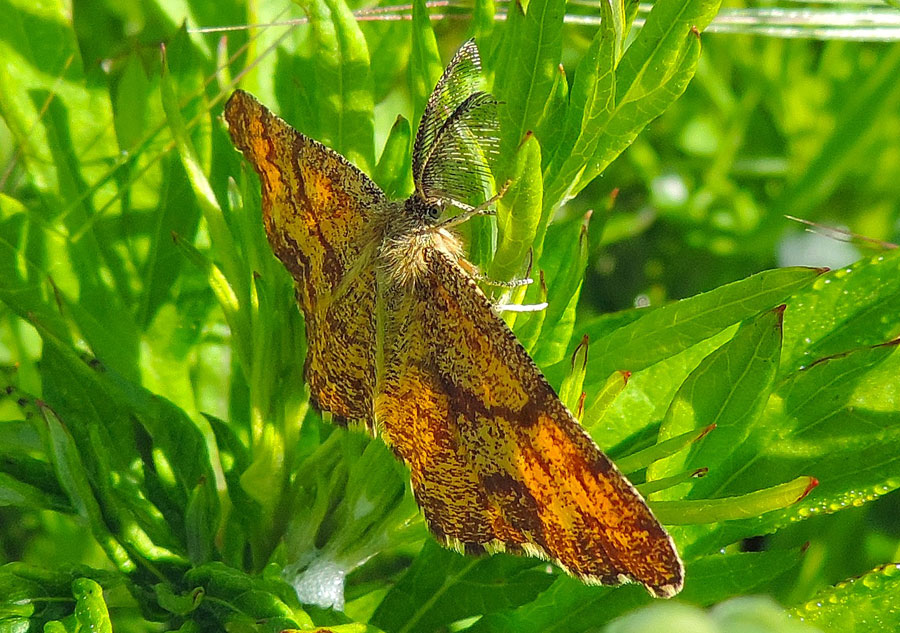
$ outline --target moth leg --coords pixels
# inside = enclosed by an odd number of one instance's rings
[[[473,264],[462,258],[456,261],[462,269],[474,280],[489,286],[508,289],[513,289],[532,284],[534,280],[528,276],[530,269],[530,261],[524,277],[510,280],[502,280],[493,278],[483,273]]]
[[[482,278],[478,280],[489,284],[507,288],[501,299],[493,303],[493,311],[498,314],[504,312],[537,312],[545,309],[549,306],[547,302],[543,302],[532,304],[502,303],[503,299],[511,297],[510,290],[530,284],[534,282],[530,275],[532,270],[533,260],[533,250],[529,248],[524,270],[524,276],[520,278],[504,282],[493,281],[487,278]]]
[[[473,265],[463,260],[459,262],[462,268],[474,279],[487,285],[507,289],[497,301],[492,301],[492,307],[495,313],[508,312],[534,312],[546,309],[548,305],[546,302],[531,304],[503,303],[503,299],[510,298],[511,290],[532,284],[535,280],[530,277],[532,265],[533,251],[529,249],[527,262],[525,266],[525,272],[523,277],[506,281],[492,278],[482,273]]]
[[[478,215],[493,215],[497,212],[489,207],[503,197],[511,184],[511,180],[507,180],[497,193],[481,204],[475,207],[454,200],[452,203],[462,209],[463,212],[434,226],[434,230],[448,229],[463,223]]]
[[[503,301],[511,297],[510,290],[531,284],[534,280],[528,277],[506,281],[494,280],[484,275],[478,273],[474,275],[475,279],[484,283],[497,287],[506,288],[506,292],[504,292],[497,302],[492,302],[492,307],[495,313],[508,312],[535,312],[543,310],[548,307],[548,303],[544,302],[533,304],[503,303]]]
[[[506,281],[502,280],[494,279],[482,273],[476,273],[472,275],[476,280],[490,286],[511,289],[529,285],[535,281],[529,277],[514,279]]]
[[[547,308],[549,304],[545,302],[534,304],[494,304],[493,309],[497,312],[537,312]]]
[[[486,275],[476,272],[473,276],[476,280],[491,286],[502,288],[509,290],[529,285],[535,281],[529,277],[514,279],[507,281],[493,279]],[[492,304],[493,308],[496,313],[505,312],[533,312],[545,309],[549,305],[545,302],[536,304],[513,304],[497,302]],[[502,294],[501,300],[509,296],[509,291]]]

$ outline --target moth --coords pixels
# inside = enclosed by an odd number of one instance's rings
[[[463,244],[452,228],[473,215],[487,212],[492,198],[475,207],[467,202],[482,191],[498,136],[497,100],[477,87],[482,67],[474,40],[459,48],[429,97],[413,143],[412,168],[415,190],[407,200],[389,200],[374,182],[340,155],[290,127],[247,93],[237,89],[224,107],[231,140],[259,174],[262,191],[262,215],[269,243],[296,282],[296,297],[305,318],[308,348],[304,373],[315,405],[342,422],[360,422],[383,439],[409,467],[414,495],[436,540],[466,554],[505,551],[551,560],[587,584],[642,583],[654,597],[673,597],[683,586],[683,566],[672,541],[632,485],[583,430],[479,288],[475,267],[465,259]],[[460,212],[445,218],[454,207]]]

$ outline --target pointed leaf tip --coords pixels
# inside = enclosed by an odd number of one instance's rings
[[[589,338],[588,334],[584,334],[581,340],[572,354],[570,362],[572,370],[575,370],[579,355],[582,355],[581,371],[585,370],[588,360],[589,342]]]
[[[700,434],[697,437],[695,441],[698,441],[704,437],[709,433],[717,428],[717,423],[713,423],[702,429]]]
[[[794,504],[800,501],[810,494],[811,491],[819,485],[819,481],[814,477],[809,477],[809,482],[807,486],[800,495],[795,501]]]
[[[526,143],[534,136],[533,130],[527,130],[523,136],[517,147],[517,152],[521,150]]]
[[[586,396],[586,392],[582,391],[580,396],[578,402],[576,410],[576,416],[580,421],[583,417],[584,411],[584,407]]]

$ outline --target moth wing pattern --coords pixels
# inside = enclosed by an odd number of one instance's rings
[[[297,300],[305,316],[307,343],[305,374],[314,404],[341,420],[362,421],[377,431],[410,468],[413,490],[432,532],[441,543],[469,553],[509,551],[552,560],[587,584],[641,583],[656,597],[672,597],[682,588],[684,569],[672,541],[638,493],[575,420],[467,271],[475,269],[462,258],[462,243],[430,213],[451,203],[463,210],[488,190],[497,142],[497,100],[477,88],[481,70],[477,47],[471,39],[455,54],[428,101],[414,141],[412,163],[416,191],[407,202],[390,202],[369,178],[340,155],[296,131],[244,91],[236,90],[224,108],[232,140],[253,166],[261,180],[264,225],[271,247],[295,279]]]
[[[376,417],[388,441],[411,468],[414,491],[433,533],[444,543],[468,552],[507,550],[554,560],[570,573],[588,583],[617,584],[630,580],[644,584],[655,596],[670,597],[681,589],[684,570],[671,540],[633,487],[575,420],[469,275],[448,254],[432,248],[425,250],[426,271],[413,287],[393,289],[385,345],[385,375],[376,397]]]
[[[225,118],[234,143],[256,170],[261,181],[263,218],[267,237],[275,253],[295,279],[297,299],[305,317],[308,344],[305,373],[315,405],[349,421],[371,419],[375,345],[374,306],[374,267],[370,262],[374,239],[373,217],[387,201],[379,188],[362,172],[337,153],[297,131],[243,90],[236,90],[225,105]]]

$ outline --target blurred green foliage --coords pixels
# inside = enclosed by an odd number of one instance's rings
[[[900,49],[896,44],[776,39],[744,35],[706,35],[697,74],[681,99],[643,133],[592,187],[591,197],[580,201],[585,208],[604,208],[603,198],[618,189],[617,201],[599,242],[587,283],[590,308],[602,311],[630,307],[637,296],[653,304],[690,295],[776,265],[842,266],[881,249],[880,244],[828,232],[827,227],[841,227],[868,239],[896,243],[900,238],[900,199],[893,176],[900,168],[900,149],[897,144],[900,109],[900,90],[895,79],[900,71]],[[785,218],[786,214],[826,225],[810,236],[805,226]]]
[[[659,0],[641,29],[632,28],[637,2],[601,2],[599,9],[539,0],[507,6],[476,0],[469,20],[430,21],[424,2],[413,3],[412,21],[356,21],[342,0],[260,3],[0,2],[0,468],[0,631],[283,630],[327,626],[334,631],[582,631],[611,624],[610,631],[655,630],[661,616],[671,625],[795,631],[801,618],[826,631],[896,628],[897,555],[900,545],[896,488],[900,486],[900,358],[892,341],[900,332],[900,256],[886,244],[899,238],[900,45],[699,34],[718,9],[717,1]],[[302,382],[304,332],[289,278],[268,249],[259,220],[259,184],[232,146],[219,116],[224,99],[238,82],[299,129],[337,148],[397,196],[409,191],[409,141],[424,100],[453,49],[474,34],[482,51],[488,84],[503,101],[498,179],[515,178],[494,219],[483,217],[464,226],[471,258],[496,278],[517,276],[532,249],[537,283],[503,300],[550,303],[545,311],[504,316],[599,444],[626,464],[681,548],[688,578],[679,602],[634,613],[651,600],[640,587],[589,588],[534,560],[510,557],[466,558],[440,548],[428,536],[409,489],[407,473],[381,442],[332,427],[309,408]],[[309,15],[310,24],[198,34],[182,27],[266,24]],[[868,238],[810,234],[783,214],[843,227]],[[600,27],[564,24],[569,10],[603,17]],[[769,593],[795,617],[789,620],[770,603],[731,597]],[[832,272],[777,265],[837,266]]]

